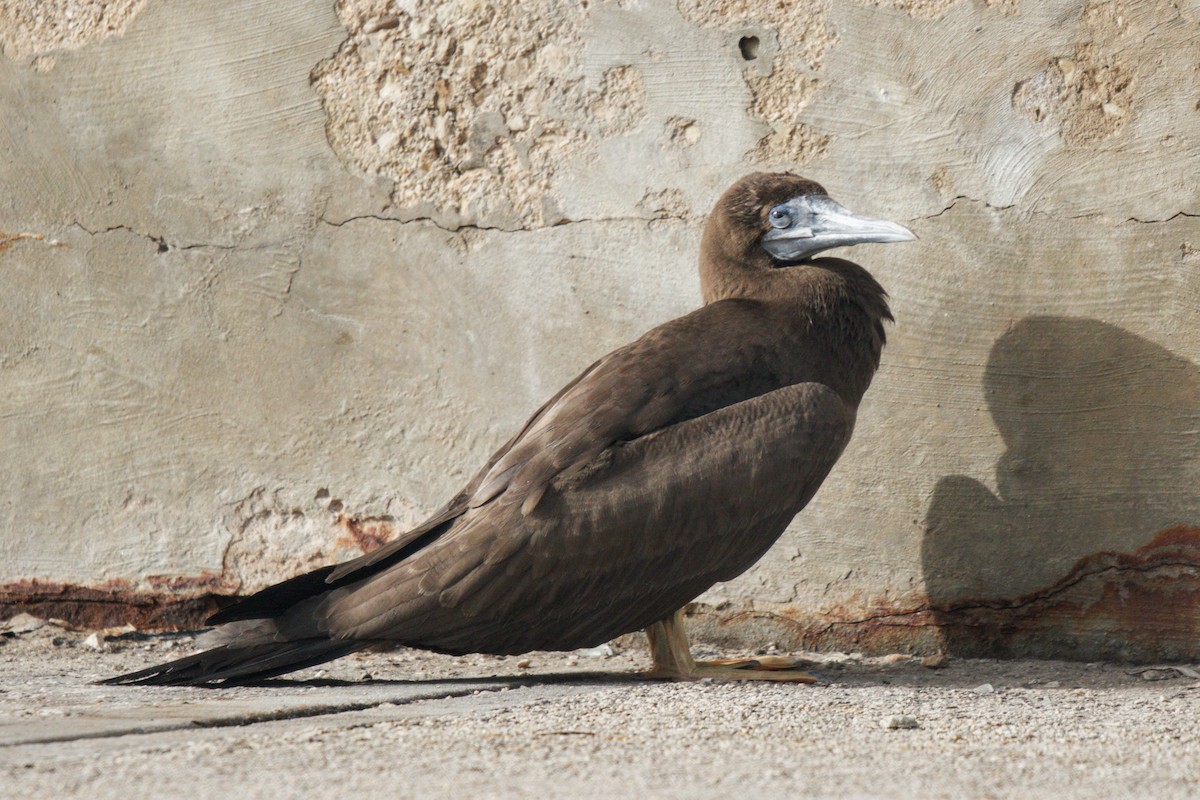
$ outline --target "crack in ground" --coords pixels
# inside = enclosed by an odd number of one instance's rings
[[[490,683],[483,679],[480,683],[458,688],[432,690],[412,696],[399,698],[383,698],[375,701],[336,703],[283,709],[208,719],[187,719],[167,724],[137,723],[105,730],[45,736],[0,743],[0,749],[24,746],[115,738],[127,736],[160,734],[185,730],[246,727],[264,723],[329,716],[368,710],[386,705],[403,706],[433,700],[457,699],[485,692],[498,692],[509,684]],[[115,725],[120,726],[120,720],[114,720]]]

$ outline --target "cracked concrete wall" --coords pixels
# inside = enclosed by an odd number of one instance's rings
[[[693,613],[705,637],[742,643],[768,636],[783,645],[1144,658],[1200,656],[1200,371],[1200,2],[765,2],[761,0],[657,0],[588,3],[388,0],[26,3],[2,0],[0,17],[0,475],[0,614],[21,609],[161,625],[188,622],[217,595],[237,593],[375,545],[442,502],[530,411],[592,359],[699,302],[694,266],[701,219],[724,186],[749,169],[786,167],[816,177],[849,207],[907,222],[923,237],[916,246],[862,248],[853,254],[889,288],[898,320],[850,449],[812,506],[752,572],[709,593]]]

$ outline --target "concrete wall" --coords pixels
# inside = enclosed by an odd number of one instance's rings
[[[910,223],[921,243],[854,251],[892,293],[897,322],[850,449],[810,509],[752,572],[709,593],[694,613],[708,638],[798,646],[1156,659],[1200,654],[1200,346],[1200,3],[935,0],[777,3],[758,0],[444,2],[413,0],[23,2],[4,0],[0,7],[0,519],[0,609],[151,625],[192,623],[215,595],[242,592],[377,543],[442,502],[535,406],[595,357],[699,302],[694,265],[702,217],[723,188],[749,169],[788,167],[820,180],[848,207]]]

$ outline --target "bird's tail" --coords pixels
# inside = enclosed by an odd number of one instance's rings
[[[219,626],[197,638],[197,646],[207,649],[197,654],[99,682],[105,684],[227,686],[248,684],[335,659],[377,643],[331,636],[326,627],[324,605],[332,592],[381,571],[439,535],[446,525],[432,530],[415,529],[423,535],[406,549],[394,546],[409,540],[402,539],[381,549],[391,557],[364,556],[338,567],[322,567],[268,587],[211,616],[206,624]],[[335,570],[359,565],[338,576]]]
[[[373,642],[317,638],[289,641],[273,641],[242,645],[226,644],[189,656],[152,667],[102,680],[99,684],[149,685],[232,686],[249,684],[331,660],[368,647]]]

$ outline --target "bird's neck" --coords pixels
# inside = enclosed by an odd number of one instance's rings
[[[705,304],[732,298],[746,298],[770,290],[772,285],[777,282],[776,271],[769,255],[749,242],[743,241],[737,230],[721,224],[722,218],[718,217],[709,220],[702,237],[699,271],[702,295]]]
[[[795,285],[795,293],[787,300],[806,320],[812,346],[825,360],[821,366],[823,382],[835,389],[851,404],[858,405],[879,366],[882,350],[887,340],[883,322],[893,320],[884,290],[865,269],[851,262],[834,258],[820,258],[809,264],[781,269]]]
[[[702,287],[705,304],[728,299],[754,300],[767,306],[782,348],[794,348],[802,357],[795,363],[802,363],[804,372],[797,380],[814,380],[830,386],[854,406],[858,403],[877,369],[886,337],[883,322],[892,319],[884,290],[865,269],[851,262],[835,258],[820,258],[804,264],[789,266],[772,266],[769,260],[764,264],[755,264],[742,260],[723,263],[711,259],[701,265]]]

